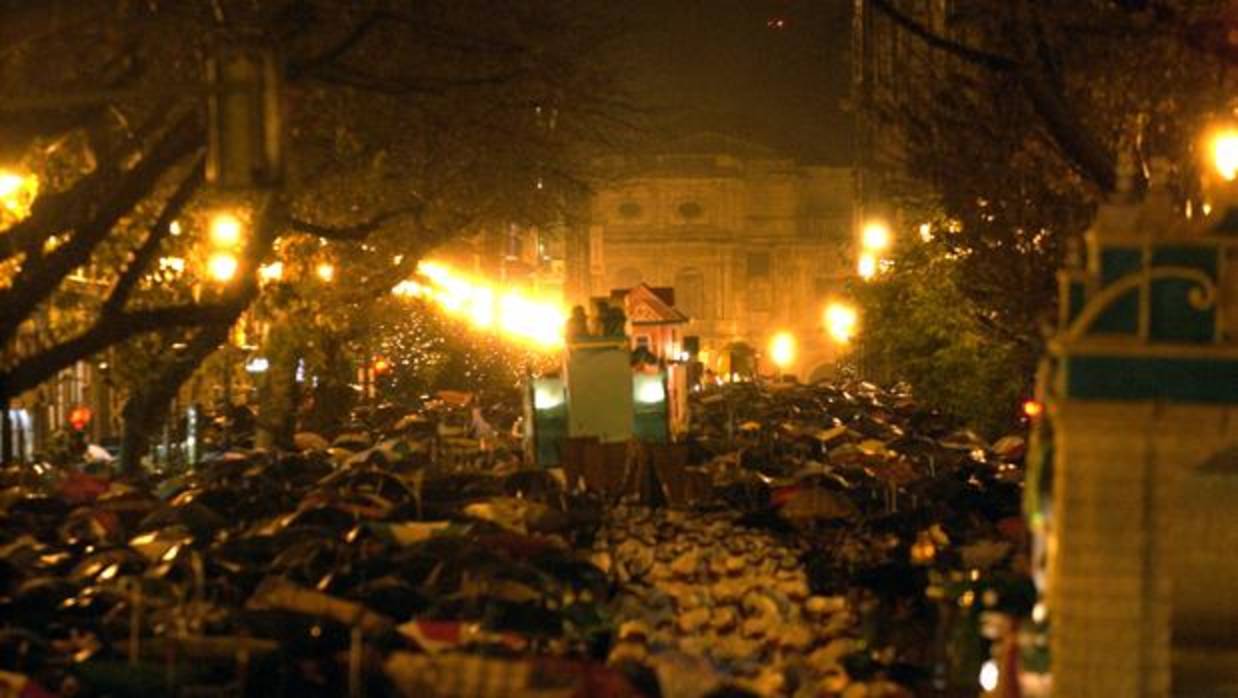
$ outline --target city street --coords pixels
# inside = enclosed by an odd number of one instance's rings
[[[1238,0],[0,0],[0,698],[367,698],[1238,698],[1238,128]]]

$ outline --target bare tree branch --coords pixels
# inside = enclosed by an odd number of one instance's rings
[[[122,217],[132,210],[133,206],[148,195],[162,174],[176,161],[194,149],[201,141],[201,131],[195,115],[187,115],[178,121],[127,174],[107,199],[96,207],[94,217],[86,224],[78,228],[70,240],[45,257],[42,264],[26,264],[8,289],[0,290],[0,345],[7,343],[16,333],[19,326],[41,302],[51,295],[69,273],[88,261],[92,253]]]
[[[366,221],[348,226],[332,226],[319,224],[291,217],[288,222],[290,228],[295,231],[338,241],[363,241],[371,234],[394,220],[403,217],[418,214],[423,208],[418,205],[413,205],[396,208],[378,215]]]
[[[173,222],[200,187],[204,180],[203,157],[198,157],[191,166],[191,171],[181,182],[166,202],[143,243],[135,252],[133,258],[118,279],[100,310],[102,316],[109,317],[121,311],[126,303],[137,283],[157,253],[160,245],[170,232]]]
[[[248,301],[243,295],[225,301],[208,305],[189,304],[131,311],[109,318],[101,318],[90,329],[75,337],[48,348],[0,373],[0,395],[16,395],[35,387],[83,358],[138,335],[167,328],[194,326],[230,321],[238,313],[237,304],[245,305]]]
[[[986,52],[939,35],[901,12],[888,0],[867,0],[870,4],[896,24],[931,47],[961,59],[976,66],[1014,76],[1024,94],[1042,120],[1046,130],[1068,163],[1103,191],[1111,191],[1116,183],[1114,158],[1074,111],[1051,73],[1053,59],[1046,55],[1044,46],[1030,52],[1037,59],[1028,61]]]
[[[1002,71],[1013,71],[1019,67],[1018,62],[1011,58],[981,50],[941,36],[900,11],[888,0],[867,0],[871,5],[895,23],[930,46],[968,62],[988,69]]]
[[[325,67],[342,58],[369,35],[372,30],[390,16],[384,12],[376,11],[371,13],[354,27],[343,39],[330,47],[314,55],[303,59],[290,62],[287,68],[288,80],[294,81]]]

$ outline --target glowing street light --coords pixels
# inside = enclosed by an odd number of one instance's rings
[[[891,243],[891,233],[888,225],[880,221],[871,221],[864,226],[861,235],[861,244],[864,251],[869,252],[880,252],[888,249]]]
[[[24,175],[5,169],[0,169],[0,215],[5,214],[20,219],[24,218],[29,215],[31,206],[38,193],[38,179],[34,174]]]
[[[860,233],[860,252],[857,262],[857,273],[861,279],[867,281],[877,276],[881,263],[881,254],[891,246],[892,238],[891,230],[885,222],[878,220],[873,220],[866,223]]]
[[[6,170],[0,170],[0,198],[7,198],[16,194],[23,185],[23,179],[21,176]]]
[[[1036,420],[1044,413],[1044,405],[1040,402],[1034,399],[1028,399],[1023,402],[1022,407],[1022,411],[1027,418],[1031,420]]]
[[[1210,147],[1214,168],[1225,181],[1234,181],[1238,176],[1238,130],[1230,128],[1218,131],[1212,136]]]
[[[210,242],[216,249],[231,249],[237,247],[241,241],[243,230],[242,223],[233,213],[221,212],[212,216],[209,228]]]
[[[865,252],[860,255],[857,265],[857,274],[865,281],[869,280],[876,276],[878,269],[878,261],[876,256],[869,252]]]
[[[235,277],[238,267],[238,260],[233,254],[226,252],[217,252],[208,259],[207,267],[210,277],[215,281],[221,283],[226,283],[230,281]]]
[[[332,282],[335,276],[335,266],[329,262],[322,262],[317,265],[315,272],[319,279],[326,283]]]
[[[795,337],[790,333],[784,331],[776,334],[772,337],[769,347],[769,355],[771,360],[779,369],[784,370],[793,364],[795,359],[796,347]]]
[[[280,260],[269,264],[263,265],[259,268],[259,275],[262,281],[272,282],[281,280],[284,272],[284,265]]]
[[[833,340],[841,344],[846,344],[854,337],[858,324],[858,314],[855,308],[845,303],[839,302],[832,302],[826,308],[824,314],[824,322],[828,333]]]

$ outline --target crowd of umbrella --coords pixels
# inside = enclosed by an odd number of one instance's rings
[[[517,467],[517,444],[498,429],[499,454],[461,436],[449,406],[431,401],[409,414],[379,413],[332,439],[300,434],[300,453],[219,453],[190,472],[124,479],[82,467],[10,466],[0,476],[0,695],[371,696],[722,696],[889,696],[975,693],[976,668],[989,656],[981,620],[1028,615],[1033,602],[1020,509],[1022,439],[1008,438],[991,445],[916,406],[905,394],[856,385],[730,385],[695,395],[688,470],[709,485],[691,504],[673,509],[587,491],[557,470]],[[486,413],[498,426],[515,419],[519,406],[498,404]],[[475,460],[457,456],[469,442],[479,447]]]

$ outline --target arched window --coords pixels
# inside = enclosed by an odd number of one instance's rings
[[[694,268],[684,268],[677,272],[674,281],[674,286],[676,305],[678,309],[691,318],[704,319],[708,316],[707,309],[704,278],[702,272]]]

